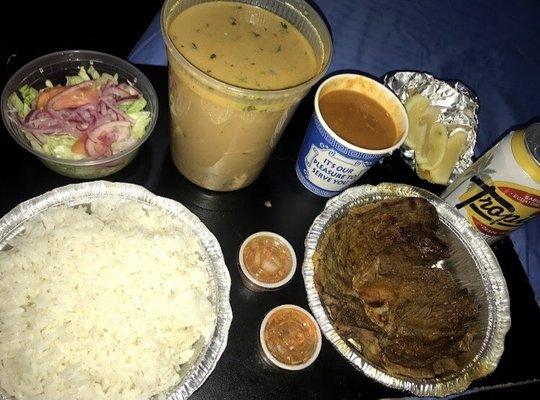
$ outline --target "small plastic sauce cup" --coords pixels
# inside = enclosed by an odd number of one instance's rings
[[[319,355],[322,344],[322,338],[320,330],[313,316],[303,308],[290,304],[286,304],[277,307],[268,312],[261,323],[259,331],[259,347],[264,360],[271,365],[290,371],[296,371],[304,369],[311,365]]]
[[[238,262],[243,283],[249,289],[256,292],[276,290],[288,283],[292,278],[296,270],[297,262],[295,251],[287,240],[281,236],[272,232],[262,231],[254,234],[245,239],[241,246],[239,251]]]

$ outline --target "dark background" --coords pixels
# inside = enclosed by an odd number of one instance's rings
[[[37,57],[51,52],[68,49],[89,49],[109,53],[125,59],[161,6],[162,0],[140,1],[94,0],[86,2],[0,0],[0,89],[13,72],[23,64]],[[263,229],[274,224],[277,229],[288,224],[256,208],[271,197],[275,211],[285,212],[292,205],[279,194],[293,194],[289,201],[305,208],[302,213],[312,220],[325,202],[302,190],[291,170],[310,112],[309,97],[293,121],[290,138],[287,142],[282,142],[259,182],[244,191],[228,197],[209,194],[190,185],[176,172],[158,135],[166,136],[167,125],[165,109],[154,137],[130,168],[110,178],[114,181],[131,181],[145,186],[159,194],[181,201],[199,216],[222,241],[229,229],[221,223],[225,219],[234,224],[240,206],[252,218],[243,222],[232,237],[227,237],[223,246],[228,265],[234,265],[234,249],[226,249],[228,243],[235,244],[253,230]],[[473,385],[477,387],[511,383],[504,378],[510,376],[513,382],[538,378],[538,347],[533,326],[538,320],[538,310],[516,256],[508,240],[497,253],[503,266],[519,269],[505,272],[511,293],[521,294],[512,303],[513,327],[508,336],[505,357],[495,374]],[[204,387],[193,398],[233,398],[230,390],[258,384],[264,392],[273,386],[267,382],[269,376],[280,382],[274,398],[279,399],[287,397],[301,398],[310,379],[309,373],[292,376],[262,369],[256,379],[249,374],[249,369],[258,365],[252,354],[252,339],[247,346],[239,340],[232,340],[215,372]],[[72,181],[49,172],[8,138],[5,129],[1,129],[0,147],[0,196],[4,197],[1,209],[2,215],[21,201]],[[327,380],[328,384],[341,386],[340,390],[327,389],[320,399],[337,398],[331,393],[340,393],[339,398],[348,400],[378,397],[399,397],[407,393],[387,390],[357,373],[345,364],[326,341],[318,364],[328,363],[329,376],[318,375],[312,378]],[[284,301],[277,295],[255,298],[239,286],[237,271],[231,268],[233,304],[234,311],[248,312],[260,302],[277,305]],[[539,393],[538,385],[507,387],[469,394],[467,398],[532,398]],[[244,319],[245,327],[256,326],[264,310],[259,308],[253,316],[236,314],[231,333],[236,334],[246,329],[238,321]],[[383,166],[366,177],[366,182],[376,183],[396,170],[407,171],[397,160],[393,160],[398,164]],[[165,75],[158,67],[142,69],[161,92],[160,102],[166,102],[164,87]],[[148,177],[146,167],[155,161],[149,161],[156,148],[163,157],[163,172],[158,171],[154,178]],[[294,285],[282,292],[282,296],[304,297],[297,303],[306,306],[300,277],[296,277]],[[293,243],[301,255],[303,225],[298,225]],[[519,368],[521,361],[511,356],[513,352],[534,358],[523,361],[531,367]],[[348,397],[343,397],[348,385],[363,389],[350,391]],[[22,159],[12,165],[8,160],[12,156]],[[237,398],[254,398],[239,391]],[[410,175],[401,177],[414,183],[414,176]],[[9,171],[10,166],[17,167],[18,171]]]
[[[14,72],[10,65],[24,63],[42,55],[61,50],[80,49],[94,50],[112,54],[125,59],[163,4],[163,0],[92,0],[88,1],[26,0],[0,0],[0,84],[4,84],[8,75]]]

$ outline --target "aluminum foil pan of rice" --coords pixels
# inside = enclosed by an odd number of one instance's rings
[[[354,367],[370,378],[390,387],[407,391],[419,396],[443,396],[464,391],[472,382],[494,371],[504,350],[504,340],[511,323],[508,293],[505,280],[497,260],[487,244],[462,216],[440,198],[422,189],[402,184],[383,183],[376,186],[366,185],[351,188],[330,200],[311,226],[305,241],[305,255],[302,269],[309,305],[324,335],[341,355]]]
[[[153,194],[144,188],[133,184],[97,181],[61,187],[24,202],[0,219],[0,399],[133,399],[186,399],[198,389],[213,371],[226,346],[232,313],[229,301],[230,276],[218,241],[200,220],[180,203]]]

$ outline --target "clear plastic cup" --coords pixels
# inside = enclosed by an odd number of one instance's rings
[[[199,186],[216,191],[230,191],[242,188],[253,182],[259,175],[298,104],[307,92],[326,72],[331,58],[332,48],[331,36],[323,20],[312,7],[302,0],[244,0],[240,2],[264,8],[285,19],[302,33],[311,45],[319,64],[319,70],[311,79],[294,87],[277,90],[256,90],[237,87],[215,79],[191,64],[175,47],[168,34],[168,28],[172,20],[185,9],[206,1],[202,0],[166,0],[162,10],[161,27],[164,40],[166,44],[169,64],[169,101],[171,117],[171,154],[177,168],[188,179]]]
[[[288,283],[294,276],[297,266],[297,259],[295,251],[289,242],[282,236],[272,232],[264,231],[260,231],[251,235],[245,239],[240,248],[238,256],[238,264],[243,284],[247,288],[255,292],[271,291],[280,289]],[[244,252],[247,245],[254,239],[261,236],[273,238],[279,243],[286,248],[291,258],[291,262],[292,262],[290,270],[284,278],[274,282],[265,282],[252,275],[244,262]]]
[[[322,345],[322,336],[318,325],[314,317],[306,310],[294,304],[284,304],[274,308],[268,312],[260,324],[258,338],[259,352],[265,362],[272,366],[280,368],[289,371],[300,371],[312,365],[318,357],[320,353]],[[272,316],[278,312],[287,309],[296,310],[305,316],[309,320],[313,327],[316,338],[316,343],[315,348],[309,359],[299,364],[288,364],[281,361],[276,358],[269,349],[265,339],[265,332],[269,321]],[[290,330],[290,326],[285,330]],[[296,329],[300,328],[297,324]],[[301,332],[296,331],[299,335]]]
[[[14,140],[26,150],[38,157],[43,164],[50,169],[64,176],[81,179],[94,179],[104,177],[117,172],[125,167],[134,159],[143,143],[148,139],[156,124],[158,113],[158,101],[154,88],[144,74],[128,62],[114,56],[94,51],[82,50],[68,50],[50,54],[40,57],[25,65],[12,76],[4,88],[1,99],[1,107],[2,117],[7,128]],[[46,154],[33,148],[27,139],[23,131],[8,114],[8,97],[25,84],[39,89],[45,87],[45,81],[49,79],[56,84],[65,82],[65,76],[76,75],[80,66],[87,68],[93,66],[100,73],[118,74],[120,82],[130,81],[143,95],[147,102],[147,109],[151,114],[151,121],[147,127],[145,135],[131,147],[109,157],[96,159],[68,160]]]

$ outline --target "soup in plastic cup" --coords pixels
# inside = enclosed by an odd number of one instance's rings
[[[185,177],[199,186],[216,191],[230,191],[246,187],[258,177],[300,100],[327,70],[331,58],[332,46],[330,34],[321,17],[303,0],[279,0],[262,2],[253,0],[238,2],[167,0],[162,11],[162,34],[166,44],[169,63],[169,99],[171,119],[171,153],[176,166]]]

